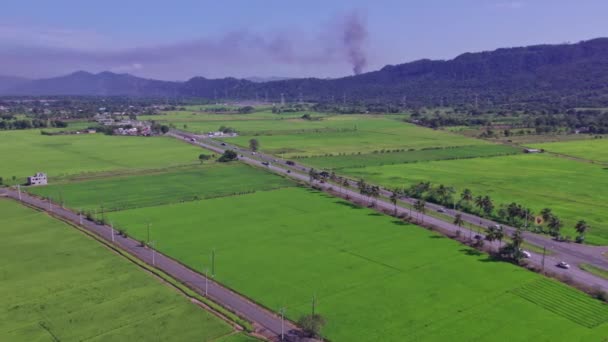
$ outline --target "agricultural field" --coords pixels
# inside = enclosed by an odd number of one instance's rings
[[[337,123],[346,124],[345,128],[352,127],[353,129],[340,132],[311,132],[300,134],[286,134],[251,136],[240,136],[233,138],[225,138],[230,142],[243,146],[247,146],[250,139],[255,138],[260,142],[260,147],[263,151],[285,157],[338,155],[342,153],[347,154],[370,153],[374,151],[402,149],[421,149],[435,147],[449,147],[487,144],[486,142],[464,137],[460,135],[420,127],[400,121],[388,118],[381,118],[375,119],[359,116],[359,120],[332,117]]]
[[[517,154],[521,152],[521,149],[505,145],[483,144],[485,145],[479,145],[439,148],[409,151],[400,151],[396,152],[388,151],[373,153],[332,156],[326,157],[325,156],[304,158],[298,159],[298,162],[318,168],[339,170],[346,168],[350,168],[387,165],[438,160],[463,159],[470,158]]]
[[[166,167],[193,164],[197,164],[200,149],[167,137],[129,137],[107,136],[99,134],[46,136],[37,131],[8,131],[0,132],[0,154],[3,159],[0,165],[0,176],[8,183],[25,182],[26,177],[40,171],[47,173],[51,181],[55,177],[70,175],[114,170],[143,169]]]
[[[88,211],[110,211],[156,205],[173,203],[274,189],[295,185],[287,179],[273,175],[265,171],[239,163],[213,163],[205,165],[156,171],[65,183],[61,183],[47,186],[26,188],[28,192],[44,197],[51,198],[58,203],[63,202],[65,206]]]
[[[12,201],[0,199],[0,214],[2,221],[0,228],[0,257],[6,261],[2,265],[0,295],[0,340],[5,341],[157,341],[175,340],[184,341],[248,341],[248,337],[235,333],[230,325],[193,304],[187,299],[128,261],[106,249],[97,242],[64,223]]]
[[[608,138],[602,139],[591,139],[562,142],[558,142],[539,144],[535,144],[530,147],[544,149],[550,152],[576,157],[602,163],[608,163]]]
[[[537,154],[441,161],[342,169],[341,173],[357,178],[361,177],[371,182],[390,187],[405,187],[421,181],[429,181],[434,185],[442,184],[455,187],[458,193],[467,188],[471,189],[475,195],[490,195],[496,206],[516,202],[531,208],[537,213],[543,208],[548,207],[565,222],[564,233],[574,236],[574,226],[578,220],[585,219],[592,227],[587,235],[586,243],[608,245],[608,194],[600,189],[608,189],[608,170],[600,166],[547,155]]]
[[[181,126],[185,123],[197,122],[232,121],[277,120],[300,118],[303,114],[309,114],[314,118],[326,117],[328,114],[308,111],[302,112],[287,112],[278,114],[274,113],[270,110],[259,110],[249,114],[233,113],[219,113],[188,111],[169,111],[154,115],[142,115],[138,116],[138,120],[152,120],[167,123],[172,123],[177,126]]]
[[[210,253],[215,250],[215,279],[274,310],[286,307],[288,317],[295,320],[311,310],[311,297],[316,297],[316,311],[327,319],[324,335],[334,341],[364,340],[369,341],[472,341],[528,341],[532,340],[597,341],[608,335],[608,307],[573,289],[511,264],[491,261],[487,257],[454,241],[365,208],[359,208],[325,194],[297,187],[236,196],[114,212],[109,214],[109,219],[135,237],[145,238],[145,222],[153,222],[153,237],[161,251],[202,272],[211,268]]]

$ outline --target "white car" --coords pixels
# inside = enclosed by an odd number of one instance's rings
[[[569,267],[571,266],[567,263],[563,261],[559,262],[556,266],[560,268],[567,269],[571,268]]]
[[[445,213],[446,211],[446,209],[441,207],[437,209],[437,212],[441,213]]]
[[[524,258],[531,258],[532,256],[530,252],[528,251],[524,251],[526,250],[522,251],[522,256],[523,254]]]

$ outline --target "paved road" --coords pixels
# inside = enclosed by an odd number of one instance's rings
[[[553,252],[545,257],[544,266],[547,271],[569,276],[575,281],[588,286],[598,287],[608,292],[608,280],[581,270],[576,265],[583,263],[591,264],[608,269],[608,261],[600,254],[608,249],[604,247],[597,247],[568,243],[558,242],[541,235],[524,232],[525,240],[540,246],[545,246],[547,250]],[[266,155],[258,152],[254,155],[248,150],[224,142],[220,142],[210,139],[199,139],[199,136],[189,133],[175,130],[170,132],[169,135],[187,142],[221,154],[224,150],[229,149],[235,150],[239,155],[239,160],[252,165],[265,167],[270,171],[281,174],[305,183],[311,183],[307,172],[309,168],[300,164],[286,165],[286,160],[272,156]],[[459,230],[464,234],[477,234],[446,221],[427,215],[414,212],[407,208],[397,206],[398,213],[407,213],[425,223],[447,232],[455,233]],[[462,217],[466,221],[476,225],[489,226],[497,223],[466,213],[462,213]],[[363,203],[369,199],[353,190],[341,188],[342,194]],[[391,203],[378,199],[376,203],[376,209],[393,211],[394,207]],[[532,257],[528,260],[535,265],[542,268],[543,256],[532,252]],[[326,190],[330,188],[336,190],[336,186],[326,183],[315,182],[315,185]],[[565,261],[572,266],[568,271],[555,266],[559,261]],[[436,210],[442,207],[428,202],[427,209]],[[402,198],[402,201],[412,204],[416,199]],[[507,232],[513,232],[515,228],[502,225]],[[390,196],[390,192],[384,189],[382,196]],[[449,210],[448,215],[454,216],[457,211]],[[499,243],[492,243],[491,247],[497,249]],[[268,162],[268,166],[261,163]]]
[[[206,280],[204,276],[195,272],[178,262],[162,254],[147,248],[140,247],[140,243],[134,239],[121,237],[116,234],[111,227],[97,224],[81,218],[78,214],[22,192],[20,197],[18,191],[13,189],[0,189],[0,196],[4,196],[18,200],[21,196],[21,201],[78,225],[111,243],[127,251],[134,256],[150,265],[154,266],[190,287],[201,295],[205,295],[205,286]],[[210,278],[207,283],[208,297],[218,303],[260,327],[258,333],[272,340],[278,340],[281,332],[281,319],[276,315],[232,291],[218,284]],[[298,332],[297,327],[290,322],[284,321],[286,337],[294,341]]]

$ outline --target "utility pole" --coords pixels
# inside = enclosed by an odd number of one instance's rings
[[[21,191],[20,188],[20,184],[17,185],[18,193],[18,197],[19,201],[22,201]]]
[[[346,95],[347,94],[343,93],[343,104],[345,107],[346,103]]]
[[[111,240],[114,244],[115,240],[115,236],[113,226],[113,225],[110,221],[111,236]]]
[[[284,319],[285,309],[283,306],[280,310],[281,320],[281,341],[285,340],[284,339]]]
[[[208,295],[208,273],[209,269],[207,268],[205,272],[205,297],[209,296]]]
[[[542,263],[542,272],[544,272],[545,264],[545,262],[546,248],[547,247],[543,246],[543,250]]]
[[[155,266],[155,241],[151,241],[150,243],[152,254],[152,265]]]
[[[52,203],[50,197],[48,200],[49,207],[49,211],[52,211]]]
[[[80,225],[83,225],[83,221],[82,210],[79,210],[79,221]]]
[[[148,222],[147,225],[147,243],[150,243],[150,222]]]
[[[215,275],[215,249],[212,250],[211,258],[211,262],[212,266],[211,270],[212,276],[213,278]]]
[[[285,94],[281,93],[281,106],[283,107],[285,104],[284,95]]]

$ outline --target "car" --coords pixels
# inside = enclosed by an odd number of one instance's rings
[[[437,212],[441,213],[445,213],[446,211],[446,209],[441,207],[437,209]]]
[[[226,146],[226,143],[221,143],[221,146]]]
[[[269,166],[270,166],[270,163],[268,162],[262,162],[262,165]]]
[[[560,268],[567,269],[571,268],[569,267],[571,266],[567,263],[563,261],[560,261],[556,266]]]
[[[196,139],[194,138],[190,138],[191,143],[192,142],[196,142]]]
[[[256,155],[256,152],[253,152],[250,154],[255,155]]]
[[[291,166],[295,165],[295,162],[289,160],[285,162],[287,164],[285,165],[290,165]]]
[[[532,254],[531,256],[531,253],[525,250],[524,251],[523,249],[522,254],[524,257],[525,258],[531,258]]]
[[[291,173],[291,170],[287,170],[287,173]]]

